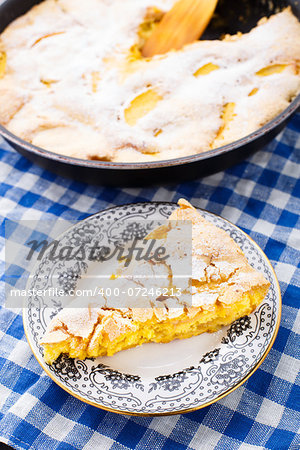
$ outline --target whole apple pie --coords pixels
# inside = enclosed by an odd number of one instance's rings
[[[119,162],[138,162],[171,159],[204,152],[237,140],[257,130],[285,109],[300,90],[299,60],[300,50],[300,24],[289,8],[266,19],[262,19],[252,31],[246,34],[228,35],[220,40],[201,40],[185,46],[180,50],[148,58],[142,58],[141,50],[146,40],[165,14],[174,5],[174,0],[46,0],[10,24],[0,37],[0,122],[11,132],[38,147],[71,157]]]

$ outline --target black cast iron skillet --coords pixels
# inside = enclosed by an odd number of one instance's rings
[[[80,181],[106,185],[138,185],[160,183],[172,183],[204,176],[222,170],[241,161],[273,139],[284,127],[290,117],[300,107],[300,94],[283,112],[257,131],[246,137],[225,146],[204,153],[176,159],[145,163],[120,163],[84,160],[63,156],[34,146],[17,137],[0,125],[0,133],[19,153],[43,167],[60,175],[70,177]],[[254,26],[261,17],[268,16],[291,4],[295,15],[300,19],[300,2],[296,0],[219,0],[215,16],[202,38],[207,39],[215,39],[226,33],[234,34],[238,31],[247,32]],[[34,5],[41,1],[27,0],[0,0],[0,33],[12,21],[29,10]]]

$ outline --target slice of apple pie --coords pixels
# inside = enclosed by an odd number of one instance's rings
[[[77,307],[65,308],[52,319],[41,342],[44,348],[44,357],[47,363],[53,363],[63,352],[71,357],[86,358],[113,354],[119,351],[148,342],[165,343],[177,338],[188,338],[206,332],[214,332],[237,319],[252,312],[262,301],[267,293],[270,284],[263,275],[251,267],[241,249],[227,233],[203,218],[200,213],[185,200],[180,199],[178,208],[170,215],[168,224],[156,229],[150,234],[152,239],[162,239],[168,249],[168,240],[174,242],[176,235],[176,224],[189,220],[192,230],[192,275],[189,280],[188,286],[182,296],[162,299],[158,297],[159,304],[143,298],[141,307],[125,308],[127,307],[113,308],[100,302],[92,302],[85,307]],[[152,273],[155,273],[155,265],[152,261],[143,264],[151,266]],[[150,282],[156,284],[155,276]],[[191,303],[186,301],[190,295]],[[181,257],[178,250],[178,261]],[[174,280],[172,288],[176,288]]]

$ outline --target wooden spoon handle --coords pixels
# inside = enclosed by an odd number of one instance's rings
[[[150,57],[156,54],[162,54],[173,49],[177,50],[181,48],[186,44],[195,41],[202,35],[208,24],[213,14],[218,0],[179,0],[174,5],[171,10],[166,13],[160,23],[146,42],[142,50],[143,57]]]

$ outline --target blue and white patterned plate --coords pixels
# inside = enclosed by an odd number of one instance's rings
[[[49,376],[60,386],[74,396],[92,405],[119,413],[137,415],[154,415],[184,413],[201,408],[218,400],[231,392],[245,381],[260,365],[269,351],[275,339],[279,326],[281,311],[281,297],[277,278],[267,257],[254,241],[238,228],[223,218],[202,210],[201,214],[207,219],[227,232],[242,249],[251,265],[264,274],[271,284],[268,294],[257,310],[215,333],[205,334],[185,340],[176,340],[166,344],[145,344],[139,347],[120,352],[111,357],[102,357],[83,361],[62,356],[50,366],[43,361],[43,350],[39,343],[51,318],[60,310],[60,304],[56,297],[44,302],[42,298],[30,297],[27,306],[23,311],[24,327],[28,341],[37,360]],[[111,233],[103,224],[111,222],[126,224],[127,221],[158,220],[166,219],[177,206],[172,203],[140,203],[115,207],[101,212],[88,218],[66,231],[59,239],[60,245],[77,242],[99,240],[99,235]],[[87,269],[86,265],[79,262],[73,263],[72,267],[63,262],[55,263],[49,259],[46,252],[30,279],[28,288],[36,290],[51,286],[51,276],[56,272],[56,280],[65,288],[73,287]],[[139,234],[144,230],[136,229]]]

